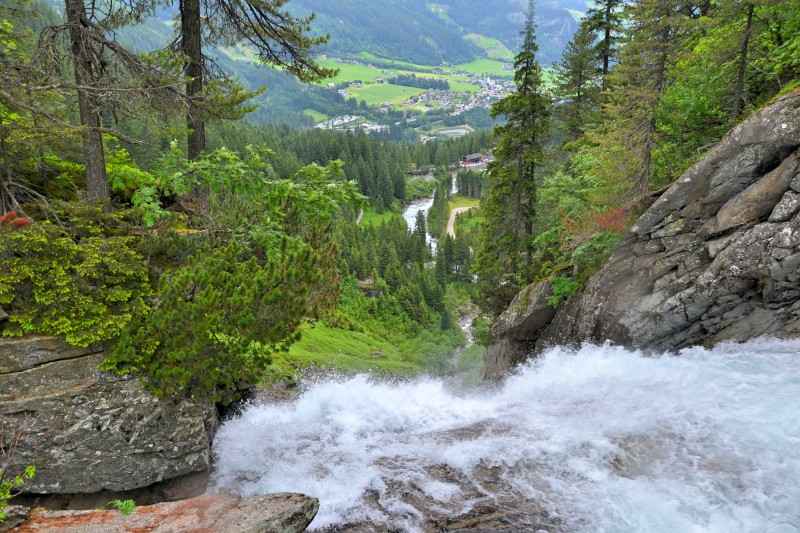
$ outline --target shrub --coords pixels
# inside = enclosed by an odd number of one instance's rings
[[[194,241],[190,255],[161,277],[156,306],[138,315],[123,332],[102,368],[120,373],[141,372],[150,391],[157,396],[192,395],[225,404],[237,399],[240,391],[260,382],[270,363],[272,351],[284,349],[300,335],[298,329],[305,319],[316,318],[334,306],[338,297],[337,250],[333,240],[333,218],[342,203],[359,198],[354,183],[341,181],[340,163],[333,163],[325,168],[314,165],[301,169],[292,180],[273,180],[258,153],[244,160],[223,149],[181,167],[176,174],[212,191],[205,228],[184,239]]]
[[[553,291],[553,295],[546,298],[549,305],[556,307],[563,302],[576,295],[582,286],[581,284],[569,277],[557,276],[553,276],[551,280]]]
[[[3,336],[19,336],[31,333],[50,335],[65,335],[68,342],[74,345],[85,346],[116,337],[133,316],[148,308],[145,302],[151,291],[142,257],[132,249],[133,238],[90,235],[75,239],[60,227],[45,221],[18,228],[4,225],[0,227],[0,301],[9,317],[2,330]]]

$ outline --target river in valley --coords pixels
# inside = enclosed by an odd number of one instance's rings
[[[321,507],[311,531],[458,531],[755,532],[800,532],[800,341],[758,339],[745,344],[683,350],[680,356],[648,356],[611,346],[587,346],[579,350],[553,349],[494,389],[466,392],[452,390],[440,380],[427,379],[411,382],[379,382],[366,377],[314,381],[292,404],[255,405],[221,427],[214,443],[216,468],[211,480],[216,489],[249,495],[288,491],[318,496]]]
[[[420,210],[427,217],[428,210],[433,206],[434,197],[432,197],[414,200],[404,207],[402,211],[402,215],[406,223],[409,230],[413,232],[416,222],[416,218]],[[457,172],[453,171],[451,174],[451,187],[450,194],[457,194],[457,184],[456,180]],[[432,251],[435,253],[437,244],[437,240],[428,233],[426,235],[427,242],[431,247]],[[430,179],[434,179],[431,174]]]

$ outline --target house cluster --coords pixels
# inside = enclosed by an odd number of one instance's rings
[[[352,132],[361,131],[365,133],[377,133],[388,132],[390,128],[388,125],[376,124],[368,121],[362,117],[355,115],[344,115],[331,118],[319,123],[315,127],[321,129],[327,129],[348,132]]]
[[[512,81],[498,80],[487,77],[470,76],[470,83],[479,86],[481,91],[473,93],[461,92],[450,90],[441,90],[429,89],[424,93],[408,99],[404,104],[407,107],[418,105],[443,108],[452,107],[451,115],[456,115],[477,107],[490,107],[492,103],[515,91],[515,86]]]
[[[489,160],[488,156],[480,153],[476,153],[472,154],[469,154],[463,157],[461,161],[461,167],[467,167],[479,165],[485,163]]]

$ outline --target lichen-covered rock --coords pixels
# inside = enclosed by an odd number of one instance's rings
[[[641,217],[617,245],[605,267],[590,280],[583,292],[560,310],[550,324],[535,334],[536,353],[549,345],[589,341],[601,343],[607,340],[631,347],[673,350],[693,345],[710,346],[725,340],[743,341],[759,335],[800,336],[800,147],[800,92],[781,97],[732,130],[711,152],[676,181]]]
[[[151,396],[136,379],[112,374],[98,370],[104,354],[91,349],[73,348],[60,339],[42,337],[0,340],[0,431],[7,436],[19,431],[20,439],[12,459],[17,465],[36,464],[37,476],[24,485],[27,492],[54,494],[131,490],[199,471],[207,470],[210,465],[210,447],[206,426],[213,417],[213,406],[187,401],[162,401]]]
[[[19,533],[98,533],[121,532],[178,533],[297,533],[305,530],[316,515],[319,505],[318,499],[300,494],[279,493],[245,499],[226,495],[203,496],[178,502],[164,503],[136,508],[131,515],[125,516],[115,510],[40,512],[14,530]]]

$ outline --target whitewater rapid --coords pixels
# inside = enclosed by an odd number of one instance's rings
[[[587,346],[579,350],[555,349],[521,369],[497,390],[470,393],[452,392],[440,381],[428,379],[404,383],[379,383],[364,377],[316,382],[292,404],[253,406],[221,427],[214,442],[215,470],[211,479],[215,489],[251,495],[273,492],[301,492],[318,497],[322,506],[310,529],[366,522],[376,529],[403,531],[432,531],[432,516],[472,517],[477,509],[512,508],[519,524],[526,524],[526,508],[542,511],[531,531],[686,532],[800,532],[800,342],[759,339],[745,344],[683,350],[680,356],[648,356],[611,346]]]

